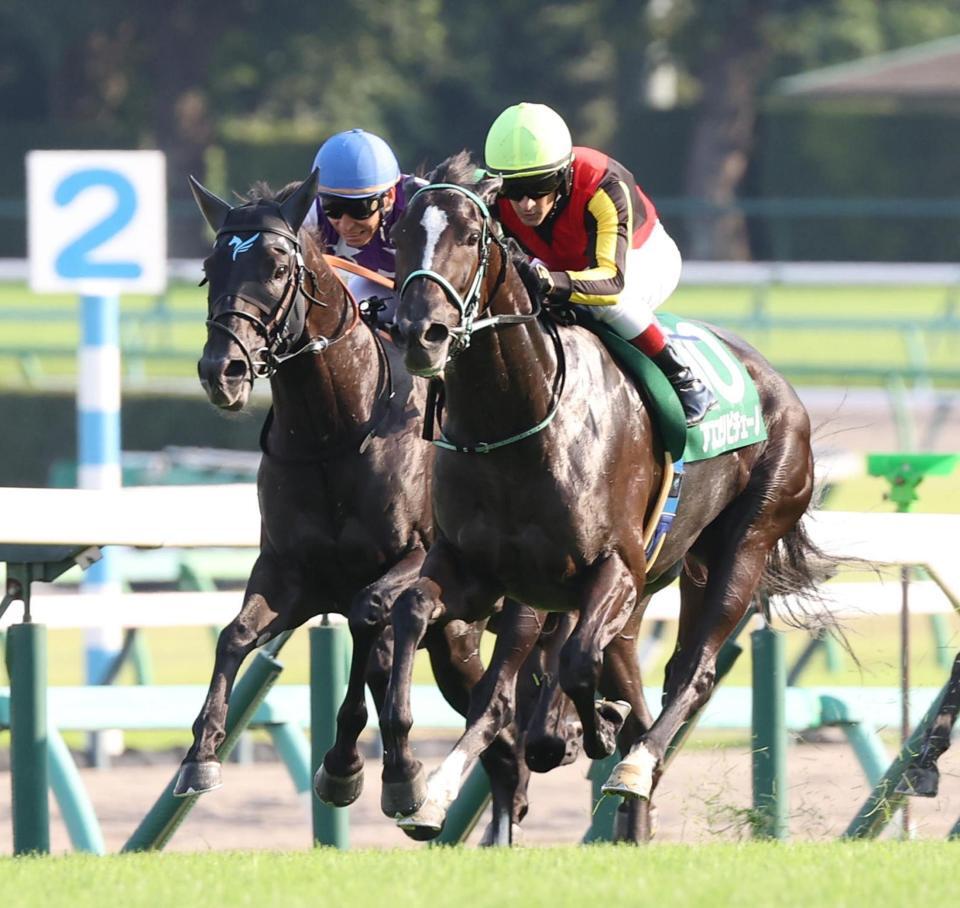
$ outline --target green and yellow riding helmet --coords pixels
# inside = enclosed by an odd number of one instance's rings
[[[485,145],[485,164],[487,171],[504,177],[505,194],[512,195],[508,189],[517,186],[529,186],[533,189],[543,189],[553,184],[554,189],[559,187],[563,181],[573,158],[572,141],[569,130],[563,119],[551,108],[542,104],[523,102],[507,108],[496,118],[487,135]]]

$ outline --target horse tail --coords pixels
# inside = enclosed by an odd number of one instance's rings
[[[787,532],[769,552],[758,587],[758,596],[767,601],[771,596],[788,597],[799,600],[820,599],[820,586],[835,574],[843,559],[830,555],[819,548],[808,534],[805,516]]]
[[[847,652],[857,661],[844,632],[843,626],[832,610],[829,592],[823,589],[823,584],[837,573],[841,566],[879,573],[879,565],[866,559],[824,552],[811,538],[806,525],[811,515],[809,511],[787,532],[769,552],[756,594],[756,605],[766,619],[770,620],[770,598],[777,597],[777,614],[787,625],[819,636],[826,632],[835,636]]]

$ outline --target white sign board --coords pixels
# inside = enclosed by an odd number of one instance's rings
[[[72,292],[95,296],[132,292],[159,293],[166,287],[166,203],[164,154],[158,151],[32,151],[27,154],[29,287],[36,292]]]

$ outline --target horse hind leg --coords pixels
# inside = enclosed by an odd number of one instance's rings
[[[524,734],[524,757],[527,767],[534,772],[545,773],[557,767],[575,762],[582,750],[582,727],[573,703],[559,688],[560,652],[575,628],[578,617],[576,613],[551,613],[547,618],[535,648],[526,661],[518,679],[518,715]]]
[[[677,647],[668,665],[663,708],[649,733],[642,736],[623,760],[614,769],[603,790],[624,797],[649,798],[662,773],[667,748],[682,726],[708,701],[716,682],[716,658],[720,648],[748,610],[771,552],[780,539],[793,530],[810,500],[811,473],[798,468],[774,491],[763,490],[764,481],[753,483],[700,535],[681,578],[681,613]],[[770,473],[778,476],[778,470],[771,468]],[[699,569],[700,577],[690,573]]]
[[[923,740],[918,754],[908,765],[895,790],[899,793],[915,796],[932,798],[937,795],[939,787],[939,771],[937,763],[940,757],[950,746],[952,730],[955,724],[960,707],[960,652],[954,661],[950,678],[943,698],[934,721]]]
[[[508,846],[520,843],[521,823],[527,812],[528,806],[527,791],[531,772],[521,757],[522,746],[519,740],[520,736],[516,723],[512,723],[502,730],[479,758],[490,782],[492,801],[491,819],[481,838],[480,847]]]
[[[348,806],[360,796],[363,786],[363,758],[358,748],[359,737],[366,726],[368,717],[365,696],[365,681],[376,666],[372,666],[372,652],[388,621],[389,607],[398,593],[414,580],[423,560],[424,550],[418,550],[411,553],[377,581],[364,589],[354,599],[348,615],[353,647],[347,689],[337,716],[336,739],[314,776],[314,789],[319,801],[338,807]]]
[[[575,705],[582,725],[584,752],[592,759],[602,759],[611,754],[616,746],[616,737],[630,712],[630,704],[625,701],[596,700],[595,695],[600,681],[604,651],[609,643],[621,632],[629,619],[636,601],[636,585],[633,577],[620,557],[612,554],[599,565],[591,582],[586,585],[577,626],[560,653],[560,685]]]

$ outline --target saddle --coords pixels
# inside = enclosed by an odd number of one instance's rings
[[[698,371],[717,396],[719,404],[700,425],[688,429],[679,399],[667,378],[650,359],[589,312],[580,307],[576,318],[597,335],[620,366],[636,382],[643,393],[654,425],[664,445],[664,459],[662,487],[644,537],[648,563],[654,565],[678,508],[685,463],[701,460],[764,440],[767,436],[756,389],[744,366],[708,328],[670,315],[658,313],[658,320],[674,339],[694,346],[701,367]]]

